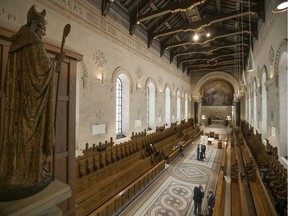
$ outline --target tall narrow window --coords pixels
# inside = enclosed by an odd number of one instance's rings
[[[248,117],[249,121],[248,121],[251,126],[253,118],[252,115],[252,101],[251,96],[252,98],[252,92],[251,87],[249,84],[249,88],[248,92],[249,90],[248,101]]]
[[[169,125],[170,127],[171,122],[170,113],[170,105],[171,107],[170,100],[170,89],[167,87],[165,90],[165,121],[168,127]]]
[[[155,127],[155,102],[156,98],[155,91],[155,86],[152,82],[149,82],[148,86],[147,84],[147,130],[153,130]]]
[[[258,130],[258,125],[257,110],[257,83],[255,78],[254,81],[253,96],[253,123],[254,131]]]
[[[177,121],[179,125],[181,122],[181,94],[179,90],[177,92]]]
[[[147,88],[147,130],[151,130],[150,123],[150,108],[149,110],[150,106],[150,94],[149,85]]]
[[[267,91],[265,83],[267,78],[266,77],[266,73],[264,72],[262,76],[262,84],[261,89],[262,87],[262,128],[261,126],[262,132],[262,139],[268,138],[267,137],[267,122],[268,124],[267,119]]]
[[[116,87],[116,137],[122,134],[122,94],[123,88],[121,79],[118,77],[117,76]]]
[[[278,110],[279,116],[279,156],[281,157],[286,156],[288,155],[287,148],[287,141],[288,137],[287,133],[288,129],[287,106],[288,99],[287,101],[288,94],[287,91],[288,81],[287,68],[287,64],[288,52],[286,51],[281,55],[281,57],[279,63],[279,69],[278,67],[279,75],[279,112]],[[287,50],[287,46],[284,49]]]
[[[184,113],[185,111],[184,116],[185,120],[188,121],[188,96],[186,92],[185,95],[185,109]]]

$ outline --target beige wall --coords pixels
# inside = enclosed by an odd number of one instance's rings
[[[130,111],[128,128],[125,134],[129,137],[132,132],[142,131],[146,125],[146,93],[145,88],[148,79],[156,83],[156,105],[155,114],[156,124],[161,125],[165,122],[157,122],[159,116],[165,121],[165,98],[163,92],[166,85],[171,86],[171,116],[174,115],[176,120],[176,89],[180,90],[181,94],[188,93],[189,98],[199,99],[198,91],[192,93],[200,78],[193,77],[192,79],[180,70],[165,57],[159,58],[159,51],[155,48],[147,48],[146,42],[136,36],[142,36],[138,30],[132,37],[127,29],[128,23],[116,14],[110,11],[107,17],[103,18],[99,9],[87,1],[73,0],[68,1],[52,0],[0,0],[0,26],[16,32],[20,27],[26,23],[26,15],[29,8],[35,3],[38,10],[46,9],[48,20],[47,36],[43,39],[47,42],[60,47],[63,28],[69,22],[72,27],[71,32],[66,41],[65,48],[83,55],[83,61],[78,63],[77,68],[77,141],[76,149],[81,150],[87,141],[89,144],[103,142],[111,137],[115,138],[115,77],[122,72],[128,77],[130,85],[129,107]],[[281,86],[277,86],[279,69],[287,71],[287,67],[278,67],[280,57],[287,48],[287,43],[282,43],[287,36],[287,13],[275,14],[271,13],[273,1],[269,1],[267,6],[266,21],[259,25],[259,38],[254,41],[254,55],[257,70],[246,75],[247,85],[253,86],[252,80],[257,79],[259,89],[262,68],[266,66],[268,78],[267,84],[268,94],[267,115],[268,126],[267,137],[273,145],[279,147],[283,155],[287,153],[286,147],[287,133],[281,132],[278,128],[287,126],[287,114],[286,121],[279,120],[285,111],[283,107],[279,111],[279,89],[287,88],[287,82],[281,82]],[[92,135],[92,125],[102,125],[106,124],[106,133],[98,135]],[[245,103],[249,93],[244,89],[245,97],[241,99],[241,117],[248,120],[245,114]],[[193,118],[193,99],[188,101],[188,112]],[[135,127],[135,120],[141,119],[142,126]],[[255,123],[255,129],[261,133],[261,124]],[[257,113],[261,113],[261,103],[257,104]],[[276,131],[275,136],[271,136],[272,124]],[[181,99],[181,107],[184,107],[184,99]],[[259,90],[257,90],[257,97],[261,97]],[[103,73],[103,81],[98,79]],[[142,89],[137,88],[139,82]],[[238,85],[232,83],[234,87]]]
[[[159,51],[154,48],[147,49],[146,41],[141,40],[135,34],[131,37],[128,30],[123,27],[126,21],[116,15],[110,14],[105,18],[102,17],[100,11],[87,1],[79,1],[39,0],[35,1],[29,0],[24,1],[20,0],[1,0],[0,26],[16,32],[20,27],[26,23],[26,13],[34,3],[39,11],[46,8],[48,20],[47,35],[43,40],[54,45],[60,46],[63,29],[66,23],[71,23],[71,31],[66,40],[65,48],[83,55],[83,61],[78,63],[77,68],[77,144],[76,149],[82,149],[87,141],[90,144],[103,142],[111,137],[115,140],[115,79],[118,74],[123,73],[128,77],[130,86],[129,109],[129,123],[128,128],[125,132],[126,136],[130,137],[132,132],[143,131],[146,127],[146,92],[145,87],[147,80],[153,80],[156,85],[156,104],[155,113],[156,125],[162,125],[165,123],[157,121],[160,115],[165,122],[165,106],[164,87],[167,83],[171,88],[171,115],[176,116],[176,90],[179,89],[181,94],[187,93],[190,97],[192,91],[191,80],[182,70],[176,68],[175,64],[170,64],[168,59],[163,57],[159,59]],[[106,133],[97,135],[92,135],[92,125],[103,125],[104,123],[106,127]],[[189,99],[188,104],[188,112],[192,117],[191,102]],[[141,119],[142,125],[135,127],[135,120]],[[181,100],[181,110],[184,110],[184,97]],[[103,80],[97,79],[102,76],[103,71]],[[135,86],[141,84],[141,89]]]

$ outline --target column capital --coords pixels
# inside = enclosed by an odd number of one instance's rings
[[[200,94],[192,94],[192,97],[195,102],[201,102],[202,95]]]

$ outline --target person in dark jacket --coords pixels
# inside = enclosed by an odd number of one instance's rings
[[[200,184],[198,188],[197,185],[194,189],[194,194],[193,198],[194,202],[194,215],[199,215],[197,216],[201,215],[201,213],[202,202],[204,195],[204,191],[202,185]]]
[[[184,147],[182,142],[179,143],[179,147],[181,154],[181,156],[184,156],[184,152],[183,154],[184,150]]]
[[[204,160],[202,159],[206,158],[206,153],[205,155],[206,149],[206,145],[202,144],[201,145],[201,159]]]
[[[207,215],[212,216],[215,203],[215,194],[214,196],[213,191],[211,188],[208,193],[207,200],[209,214]]]
[[[201,151],[200,144],[198,144],[197,149],[197,160],[200,160]]]

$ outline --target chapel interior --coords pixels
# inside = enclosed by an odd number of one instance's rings
[[[48,215],[135,216],[194,215],[193,188],[201,184],[205,194],[202,204],[202,215],[208,215],[206,196],[211,189],[215,195],[214,216],[278,216],[287,215],[287,167],[288,163],[287,140],[288,129],[287,110],[288,104],[287,1],[282,0],[70,0],[0,0],[0,146],[3,138],[5,95],[3,90],[11,37],[26,23],[27,12],[33,4],[39,12],[45,9],[48,22],[45,36],[42,40],[48,55],[52,58],[60,52],[63,29],[66,24],[71,24],[71,30],[65,41],[64,50],[66,57],[57,76],[57,102],[55,123],[56,141],[44,168],[54,175],[54,181],[38,193],[21,199],[0,201],[0,215]],[[206,146],[205,158],[198,161],[197,154],[198,143]],[[184,149],[182,157],[180,150],[180,143]]]

